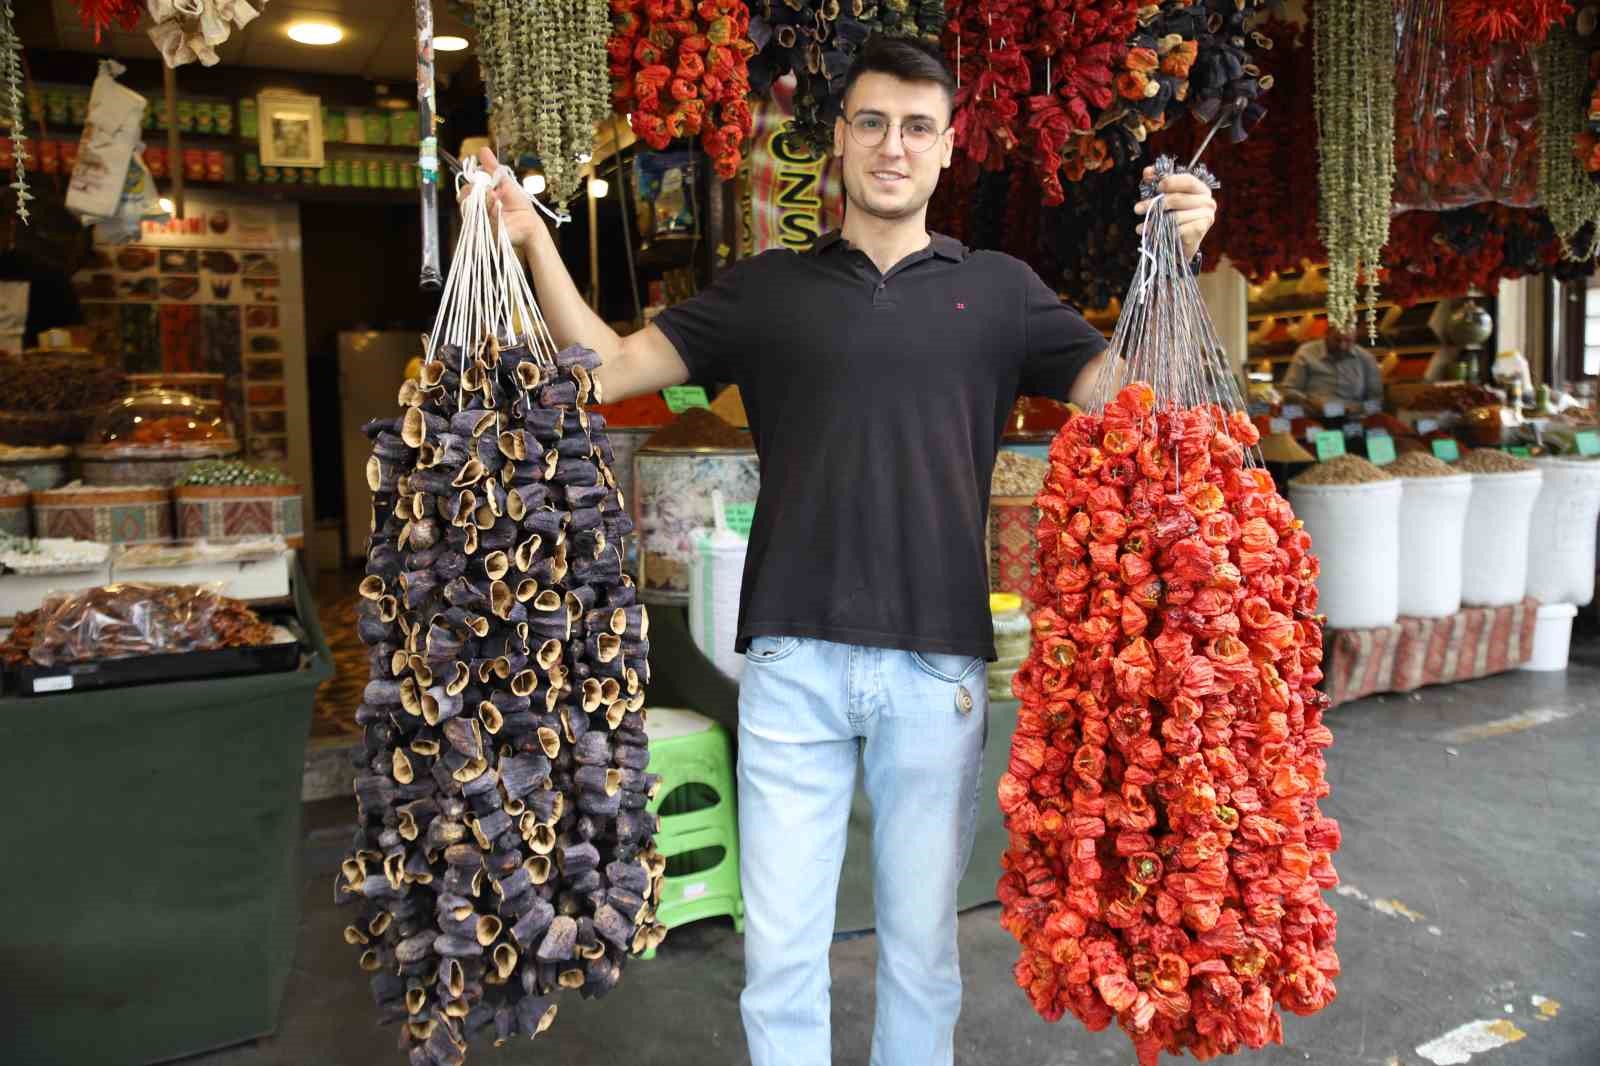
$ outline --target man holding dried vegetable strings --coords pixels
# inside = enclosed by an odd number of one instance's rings
[[[843,232],[825,235],[810,252],[773,251],[733,265],[704,294],[664,312],[642,331],[621,338],[587,307],[563,266],[556,245],[514,179],[495,186],[504,222],[529,259],[541,309],[558,343],[595,349],[606,360],[597,374],[608,401],[696,380],[738,383],[761,460],[762,484],[744,580],[738,647],[749,657],[740,695],[738,794],[747,969],[741,1009],[754,1066],[817,1066],[831,1061],[828,954],[858,755],[874,810],[875,895],[880,946],[872,1066],[949,1065],[961,997],[955,892],[972,848],[987,714],[984,662],[994,657],[983,541],[989,484],[1005,420],[1019,391],[1087,404],[1106,341],[1023,263],[926,232],[926,205],[953,153],[953,78],[938,53],[910,40],[868,41],[850,72],[833,150],[842,159],[848,206]],[[1191,256],[1214,220],[1216,203],[1202,181],[1180,174],[1161,186]],[[480,160],[492,173],[499,164],[486,149]]]

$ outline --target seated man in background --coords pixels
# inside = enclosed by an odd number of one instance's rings
[[[1330,322],[1325,340],[1310,341],[1300,346],[1280,387],[1287,396],[1305,401],[1315,413],[1329,402],[1339,402],[1349,406],[1383,400],[1382,374],[1374,354],[1356,345],[1353,337]]]

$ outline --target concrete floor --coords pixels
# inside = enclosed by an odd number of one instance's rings
[[[1428,1043],[1476,1021],[1515,1041],[1470,1055],[1475,1066],[1595,1066],[1600,1063],[1600,873],[1600,642],[1589,639],[1566,675],[1514,673],[1466,685],[1372,699],[1338,709],[1329,718],[1338,738],[1329,758],[1333,794],[1323,808],[1342,822],[1345,844],[1335,860],[1344,882],[1332,900],[1340,916],[1341,996],[1313,1019],[1285,1018],[1286,1046],[1238,1059],[1254,1064],[1320,1063],[1329,1066],[1437,1066],[1469,1060]],[[675,930],[655,960],[630,966],[620,990],[601,1003],[564,1002],[556,1026],[536,1043],[476,1048],[468,1062],[576,1066],[736,1066],[747,1062],[737,1004],[742,972],[741,940],[725,920]],[[184,1061],[194,1066],[402,1066],[392,1030],[374,1028],[366,984],[340,934],[346,914],[331,905],[331,885],[352,808],[345,800],[307,807],[306,887],[298,956],[275,1037]],[[1015,944],[999,927],[997,907],[983,907],[960,918],[966,1003],[957,1038],[957,1062],[1014,1066],[1133,1063],[1130,1045],[1118,1030],[1089,1035],[1071,1018],[1053,1026],[1037,1018],[1010,979]],[[872,1018],[875,941],[870,935],[836,943],[832,951],[834,1062],[842,1066],[865,1063]]]

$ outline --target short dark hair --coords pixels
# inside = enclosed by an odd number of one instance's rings
[[[885,74],[902,81],[935,83],[943,88],[953,108],[957,87],[955,78],[940,51],[934,46],[915,38],[895,37],[874,34],[865,41],[855,57],[848,71],[840,99],[841,103],[861,76],[868,73]]]

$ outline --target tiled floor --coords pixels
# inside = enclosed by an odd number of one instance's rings
[[[1437,1066],[1468,1061],[1446,1035],[1477,1022],[1505,1046],[1470,1054],[1472,1066],[1596,1066],[1600,1058],[1600,848],[1595,822],[1600,800],[1600,643],[1582,648],[1583,663],[1563,675],[1517,674],[1346,705],[1329,716],[1338,740],[1329,755],[1334,793],[1323,807],[1344,825],[1344,848],[1335,858],[1344,882],[1332,901],[1340,916],[1341,997],[1318,1017],[1285,1019],[1287,1045],[1238,1059],[1262,1066]],[[533,1044],[474,1048],[469,1062],[577,1066],[740,1066],[747,1063],[737,1001],[742,971],[742,942],[725,920],[677,929],[654,961],[632,964],[618,992],[601,1002],[568,1001],[552,1031]],[[307,807],[303,910],[297,961],[274,1038],[185,1061],[198,1066],[401,1066],[392,1031],[376,1029],[365,981],[340,935],[347,914],[333,906],[327,889],[349,835],[350,802],[339,798]],[[1117,1031],[1090,1035],[1072,1020],[1049,1026],[1033,1013],[1009,976],[1016,949],[991,908],[979,908],[960,919],[965,1006],[957,1037],[958,1063],[1030,1066],[1133,1062],[1128,1042]],[[833,945],[833,1060],[842,1066],[866,1063],[871,1029],[876,942],[870,935]]]

